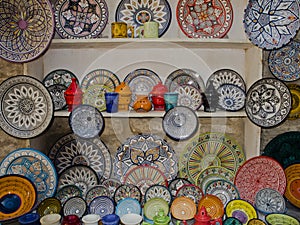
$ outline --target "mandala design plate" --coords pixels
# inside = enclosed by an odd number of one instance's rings
[[[186,145],[183,153],[181,154],[179,162],[179,170],[180,176],[184,178],[188,178],[192,183],[196,183],[198,175],[202,172],[201,171],[210,166],[221,166],[233,172],[237,171],[238,167],[245,161],[245,157],[243,149],[231,138],[221,133],[207,132],[209,133],[204,133],[194,138]]]
[[[258,218],[257,212],[256,211],[254,207],[248,202],[244,200],[240,199],[234,199],[236,200],[232,200],[226,205],[225,210],[225,212],[227,217],[233,217],[239,219],[243,225],[246,225],[250,220],[254,218]]]
[[[94,198],[88,206],[89,213],[92,214],[98,214],[100,217],[101,218],[106,215],[111,214],[113,214],[115,209],[114,201],[110,198],[106,196],[97,196],[99,197]]]
[[[273,75],[277,78],[283,81],[294,81],[299,79],[300,70],[299,66],[300,62],[300,43],[295,41],[290,41],[287,45],[275,50],[273,50],[269,53],[268,62],[269,68]]]
[[[120,85],[120,81],[116,74],[108,70],[104,69],[97,69],[90,72],[83,77],[81,84],[81,88],[84,93],[89,86],[94,85],[103,85],[108,88],[114,90],[116,86]]]
[[[255,124],[261,127],[270,128],[278,125],[284,121],[288,116],[292,106],[292,97],[290,92],[288,88],[284,83],[277,79],[273,78],[264,78],[255,82],[249,89],[246,96],[246,101],[245,108],[248,118]]]
[[[178,140],[185,140],[193,136],[198,129],[199,125],[198,117],[197,116],[193,110],[188,107],[182,106],[176,106],[166,112],[163,118],[162,125],[163,129],[167,135],[173,139]]]
[[[199,90],[192,86],[186,85],[184,86],[179,86],[174,92],[178,93],[178,98],[177,105],[180,106],[185,106],[190,108],[194,110],[196,110],[200,108],[202,106],[203,102],[202,96]]]
[[[296,84],[287,84],[288,87],[290,91],[292,99],[292,106],[290,112],[288,116],[288,119],[292,120],[293,119],[298,119],[300,116],[300,85]]]
[[[105,196],[109,197],[109,192],[107,188],[103,185],[96,185],[92,187],[87,191],[85,198],[86,203],[89,205],[93,200],[95,198],[99,196]]]
[[[281,214],[270,214],[265,217],[266,222],[271,225],[283,224],[286,225],[298,225],[300,224],[298,220],[295,218],[289,215]]]
[[[220,180],[215,180],[211,182],[206,186],[205,193],[206,194],[214,195],[218,197],[222,202],[224,206],[226,206],[228,202],[234,199],[238,199],[240,198],[239,193],[237,189],[234,184],[229,181],[225,180],[222,180],[218,179]]]
[[[104,129],[105,123],[104,118],[101,112],[96,108],[92,106],[88,105],[81,105],[72,110],[70,114],[69,119],[69,123],[72,130],[74,134],[75,134],[82,138],[94,138],[97,136],[101,135]]]
[[[131,72],[124,78],[124,82],[128,84],[132,93],[131,102],[130,101],[130,106],[132,106],[136,99],[136,95],[142,94],[143,95],[149,95],[155,85],[156,85],[160,82],[162,82],[160,78],[155,72],[148,69],[138,69]]]
[[[254,205],[258,211],[259,211],[265,214],[276,213],[285,213],[286,211],[286,207],[285,200],[282,195],[282,194],[277,191],[270,188],[263,188],[256,193],[255,198]]]
[[[158,168],[164,173],[167,178],[167,180],[171,180],[177,176],[178,168],[177,166],[178,162],[176,154],[174,150],[167,142],[157,135],[147,134],[141,134],[130,137],[126,140],[117,150],[114,161],[114,167],[115,177],[120,180],[123,180],[126,173],[130,169],[134,166],[145,165],[149,165],[154,166]]]
[[[56,168],[58,174],[61,174],[64,169],[74,165],[86,165],[92,168],[97,174],[99,180],[107,179],[110,177],[112,170],[112,163],[110,153],[108,149],[104,143],[98,138],[88,139],[82,139],[77,136],[73,134],[67,134],[59,139],[55,144],[49,151],[49,158],[53,161]]]
[[[121,200],[125,198],[131,198],[135,199],[140,202],[141,202],[142,198],[142,194],[140,190],[136,185],[128,184],[122,184],[124,185],[120,185],[116,190],[114,194],[114,199],[115,203],[117,203]]]
[[[1,104],[0,115],[0,126],[8,134],[18,138],[32,138],[38,136],[46,130],[50,124],[53,118],[54,108],[50,94],[43,84],[33,77],[23,75],[19,75],[7,79],[0,84],[0,100]]]
[[[208,194],[206,194],[199,202],[198,206],[198,210],[199,212],[202,206],[203,206],[206,208],[208,215],[209,216],[210,216],[212,220],[221,218],[224,214],[224,206],[221,200],[216,196]]]
[[[170,92],[173,92],[179,87],[188,85],[193,87],[199,90],[199,92],[204,92],[205,90],[205,85],[203,80],[200,74],[190,69],[178,69],[169,74],[165,81],[165,84]]]
[[[31,211],[36,204],[37,196],[37,192],[35,184],[30,180],[22,175],[11,174],[13,175],[2,175],[0,178],[0,197],[1,201],[0,220],[1,222],[6,221],[11,219],[15,219]]]
[[[64,216],[71,215],[75,215],[79,217],[80,219],[87,211],[87,205],[85,201],[82,197],[76,196],[74,197],[72,197],[66,201],[64,205],[63,206],[63,210],[62,208],[63,214]]]
[[[176,194],[176,198],[179,197],[184,196],[188,197],[194,201],[197,206],[199,202],[204,195],[202,189],[199,187],[193,184],[186,184],[177,190]]]
[[[131,213],[139,214],[140,215],[142,211],[142,209],[141,205],[138,200],[137,200],[133,198],[124,198],[117,203],[116,207],[115,212],[120,218],[124,215]]]
[[[61,188],[67,185],[75,185],[80,188],[81,191],[82,189],[82,196],[86,196],[87,191],[92,187],[96,185],[98,185],[99,182],[98,177],[95,171],[91,168],[87,166],[81,165],[75,165],[69,167],[62,172],[59,177],[58,182],[58,188]]]
[[[170,191],[172,195],[172,197],[175,197],[178,189],[182,187],[183,185],[187,184],[191,184],[191,182],[184,178],[177,178],[179,177],[172,179],[169,183],[168,188]]]
[[[37,150],[30,148],[21,148],[13,151],[8,154],[2,161],[0,167],[0,175],[12,174],[16,174],[25,176],[35,184],[37,191],[38,196],[37,201],[39,202],[48,197],[53,197],[57,187],[58,181],[56,171],[54,166],[51,160],[45,155],[41,152]]]
[[[286,177],[283,169],[281,165],[277,161],[270,157],[266,156],[258,156],[247,160],[239,169],[236,174],[234,182],[240,194],[241,199],[247,200],[252,204],[254,204],[255,198],[256,193],[260,190],[264,188],[271,188],[277,191],[283,195],[285,191],[286,185]]]
[[[78,186],[74,185],[67,185],[58,189],[55,195],[56,198],[60,200],[61,204],[64,205],[64,204],[69,198],[77,196],[82,197],[82,192]]]
[[[251,42],[261,48],[270,50],[279,48],[288,43],[296,35],[300,25],[299,18],[300,11],[299,6],[299,2],[297,1],[281,0],[283,1],[278,2],[270,0],[262,1],[255,1],[251,0],[248,4],[246,9],[244,13],[244,22],[245,32]]]
[[[143,200],[147,201],[152,198],[161,198],[168,202],[168,204],[171,204],[172,198],[171,192],[170,191],[167,186],[162,185],[158,184],[157,184],[150,186],[146,191],[144,197],[145,195],[145,199]]]
[[[285,168],[295,163],[300,162],[300,153],[298,150],[300,147],[300,142],[299,144],[300,136],[300,132],[298,131],[288,131],[290,132],[285,132],[280,134],[276,136],[268,142],[263,151],[262,155],[268,156],[273,158],[277,161]]]
[[[58,0],[55,4],[55,25],[57,33],[63,38],[74,39],[87,38],[95,38],[99,36],[102,32],[106,26],[108,19],[108,8],[105,0],[92,0],[86,1],[82,0],[78,1]]]
[[[134,27],[134,30],[136,30],[146,22],[151,21],[156,21],[159,25],[158,36],[161,37],[168,29],[171,22],[172,15],[171,14],[171,9],[169,4],[167,0],[155,0],[151,1],[141,0],[143,1],[137,0],[121,0],[117,8],[115,16],[115,20],[127,23],[129,25]],[[134,35],[137,37],[137,34]]]
[[[14,62],[27,62],[35,59],[45,52],[51,42],[54,32],[54,17],[50,1],[46,0],[35,0],[31,1],[23,0],[4,0],[0,2],[0,12],[1,10],[0,18],[1,22],[0,31],[1,35],[0,40],[0,56],[5,59]]]
[[[223,110],[232,111],[238,111],[244,108],[245,103],[246,95],[245,91],[239,87],[231,84],[224,84],[217,89],[218,95],[219,93],[219,98],[218,103],[219,107],[223,109]]]
[[[202,1],[192,0],[179,0],[177,6],[176,16],[179,26],[185,35],[191,38],[221,38],[225,36],[230,29],[233,21],[233,10],[231,4],[229,0]]]

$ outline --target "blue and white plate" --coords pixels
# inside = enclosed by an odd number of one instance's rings
[[[75,215],[79,217],[80,218],[84,215],[86,214],[87,210],[87,205],[85,201],[82,197],[76,196],[75,196],[68,199],[63,206],[63,210],[62,208],[63,214],[64,216],[71,215]]]
[[[244,108],[246,96],[246,94],[244,90],[237,86],[232,84],[223,84],[225,85],[221,85],[217,90],[217,91],[219,95],[218,104],[221,109],[228,111],[238,111]]]
[[[113,200],[110,198],[106,196],[98,196],[92,200],[88,207],[88,210],[90,214],[98,214],[100,217],[101,218],[106,215],[114,213],[115,209],[115,205]]]
[[[124,215],[131,213],[137,214],[141,214],[142,210],[142,209],[141,205],[139,201],[133,198],[128,197],[119,201],[116,206],[116,210],[115,212],[120,218]]]

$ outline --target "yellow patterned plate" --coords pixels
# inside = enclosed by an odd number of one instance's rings
[[[288,119],[292,120],[293,119],[298,119],[300,116],[300,85],[296,84],[287,84],[288,87],[291,93],[292,99],[292,107],[288,116]]]
[[[298,220],[295,218],[291,216],[283,214],[270,214],[265,217],[266,221],[269,225],[283,225],[281,224],[288,225],[298,225],[300,224]]]
[[[31,181],[25,177],[20,175],[5,175],[0,177],[0,222],[5,221],[12,219],[15,219],[31,211],[36,203],[37,197],[37,193],[35,185]]]

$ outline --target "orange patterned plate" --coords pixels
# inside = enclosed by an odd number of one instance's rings
[[[201,208],[203,205],[206,209],[207,213],[213,220],[216,219],[223,217],[224,213],[224,206],[222,202],[217,196],[209,194],[206,194],[199,202],[198,206],[198,210],[199,212]]]
[[[183,196],[181,196],[175,198],[172,203],[171,206],[170,210],[173,217],[179,220],[185,221],[194,218],[195,214],[196,214],[197,208],[195,203],[191,198]]]

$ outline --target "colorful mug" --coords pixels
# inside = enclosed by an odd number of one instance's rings
[[[158,22],[153,21],[149,21],[144,23],[144,38],[158,38],[158,34],[159,26]]]
[[[111,25],[111,32],[112,38],[127,38],[128,36],[128,29],[129,29],[131,33],[131,36],[133,39],[134,35],[134,31],[132,26],[128,26],[127,23],[123,22],[113,22]]]

